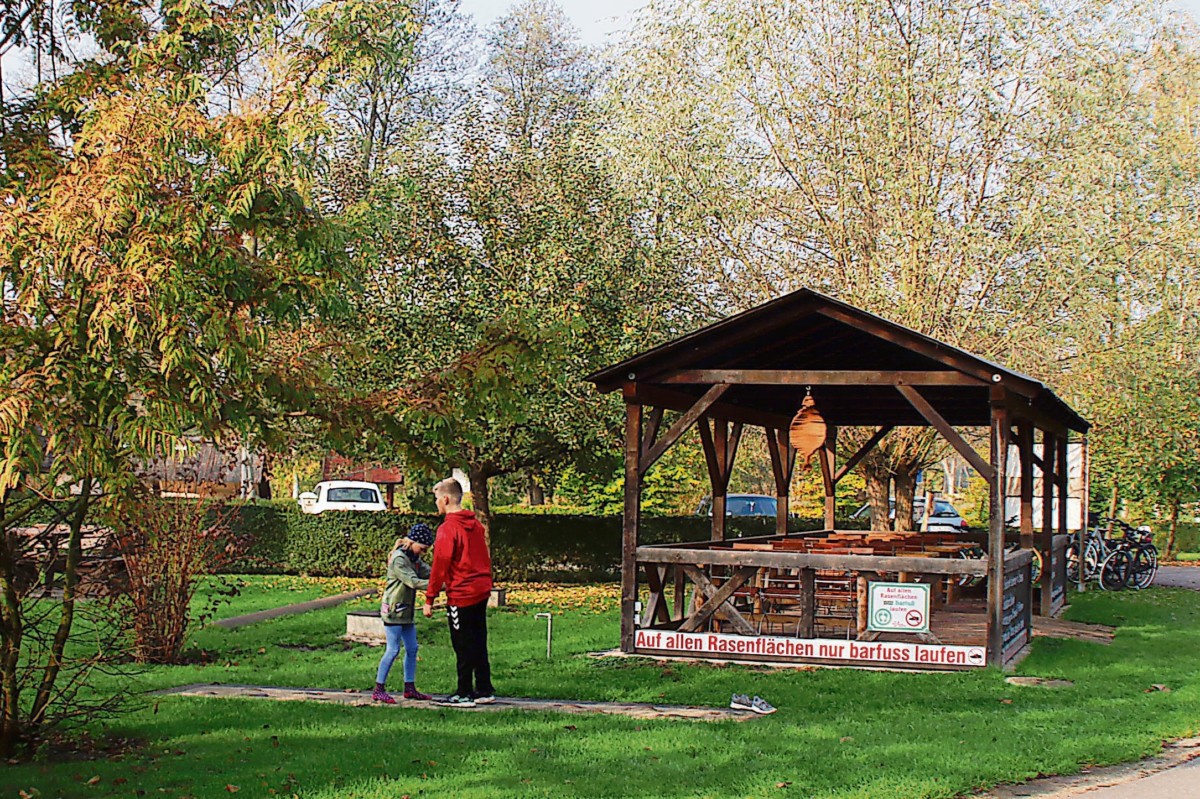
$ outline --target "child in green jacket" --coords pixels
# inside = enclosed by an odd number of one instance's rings
[[[404,699],[431,700],[430,696],[417,691],[415,681],[418,647],[414,617],[414,606],[417,590],[427,588],[430,567],[419,558],[434,543],[434,533],[427,524],[417,523],[411,527],[407,537],[397,539],[394,550],[389,554],[386,577],[387,581],[381,603],[381,615],[386,637],[386,648],[379,664],[373,700],[394,705],[395,699],[385,690],[385,681],[402,644],[405,651],[404,668],[405,685],[403,695]]]

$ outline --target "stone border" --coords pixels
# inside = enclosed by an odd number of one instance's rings
[[[312,701],[351,706],[377,706],[383,708],[418,709],[457,712],[517,710],[537,712],[620,715],[641,719],[675,719],[695,721],[745,721],[760,718],[759,714],[727,708],[663,705],[646,703],[578,701],[499,697],[494,704],[479,705],[474,708],[454,708],[437,704],[445,696],[436,696],[434,702],[406,700],[396,694],[396,705],[385,705],[373,702],[370,691],[314,689],[211,683],[199,683],[151,692],[157,696],[180,696],[214,698],[265,699],[280,701]]]
[[[379,589],[375,588],[356,590],[310,601],[283,606],[215,621],[211,625],[227,629],[232,629],[283,616],[300,614],[341,604],[348,601],[377,594]]]

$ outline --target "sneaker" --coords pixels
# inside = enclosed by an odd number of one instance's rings
[[[494,695],[490,693],[485,695],[477,695],[473,696],[474,703],[478,705],[495,703],[496,699]]]
[[[476,706],[476,702],[469,696],[455,694],[437,703],[440,705],[454,707],[471,708]]]
[[[372,694],[373,701],[388,704],[395,704],[396,700],[389,694],[385,690],[375,689]]]
[[[759,714],[766,715],[771,714],[776,712],[776,708],[765,700],[758,696],[754,696],[750,705],[750,709]]]
[[[406,689],[403,693],[403,698],[407,700],[429,701],[432,700],[432,696],[421,692],[415,689]]]
[[[732,696],[729,708],[743,710],[753,710],[750,699],[747,695],[734,693]]]

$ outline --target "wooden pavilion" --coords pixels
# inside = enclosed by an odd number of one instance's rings
[[[621,389],[626,409],[621,648],[622,652],[739,660],[827,663],[943,669],[1012,664],[1023,655],[1032,636],[1032,612],[1055,614],[1066,601],[1067,445],[1073,434],[1085,441],[1089,424],[1041,382],[815,292],[800,290],[645,352],[589,377],[602,393]],[[991,518],[985,549],[970,557],[963,542],[951,536],[834,529],[835,485],[897,426],[931,426],[989,482]],[[693,425],[698,427],[713,488],[711,541],[685,544],[639,546],[641,483],[648,469]],[[779,503],[774,535],[725,541],[725,497],[738,447],[748,426],[765,430]],[[809,392],[826,423],[825,441],[815,455],[825,484],[825,529],[801,534],[788,531],[788,496],[796,455],[789,442],[789,423]],[[887,603],[887,591],[912,594],[905,586],[924,587],[926,617],[915,632],[876,627],[866,613]],[[1020,476],[1019,547],[1005,546],[1004,487],[1010,446],[1019,456]],[[842,464],[835,462],[838,427],[877,427],[865,444]],[[990,456],[980,454],[955,428],[989,428]],[[1034,471],[1042,482],[1042,528],[1033,530]],[[972,602],[965,587],[985,583],[987,595]],[[1035,552],[1044,566],[1035,586]],[[896,611],[913,597],[901,595]]]

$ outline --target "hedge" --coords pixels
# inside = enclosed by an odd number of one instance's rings
[[[292,502],[233,505],[230,523],[235,533],[245,536],[250,542],[247,555],[227,567],[226,571],[248,573],[293,573],[320,576],[370,576],[382,574],[384,558],[395,540],[420,520],[436,528],[440,520],[423,514],[331,512],[315,515],[301,513]],[[619,579],[622,526],[621,517],[496,514],[491,527],[491,551],[496,579],[511,581],[598,581]],[[645,517],[641,523],[641,541],[648,544],[706,540],[709,535],[709,520],[701,516],[683,517]],[[728,536],[739,537],[773,533],[774,519],[729,517]],[[793,530],[818,529],[824,524],[819,520],[793,520]]]

